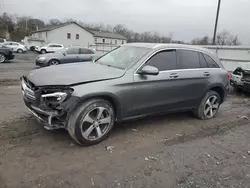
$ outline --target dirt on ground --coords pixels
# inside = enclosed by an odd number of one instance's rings
[[[180,113],[151,117],[117,124],[108,139],[97,145],[89,147],[82,147],[76,144],[64,130],[50,131],[45,130],[28,111],[23,103],[17,78],[26,71],[19,65],[23,63],[31,70],[35,68],[34,63],[30,60],[21,63],[22,57],[9,64],[21,68],[5,68],[9,65],[4,63],[4,69],[9,71],[8,77],[2,79],[12,79],[0,85],[0,188],[57,188],[86,188],[90,187],[99,188],[113,187],[144,188],[176,187],[181,188],[206,187],[250,187],[250,135],[250,100],[249,95],[238,94],[231,92],[221,107],[217,117],[211,120],[204,121],[196,119],[191,113]],[[7,73],[1,69],[0,63],[0,70]]]

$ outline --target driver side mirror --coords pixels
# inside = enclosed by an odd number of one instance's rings
[[[158,75],[159,74],[159,70],[155,67],[153,66],[148,65],[144,66],[139,72],[138,70],[138,74],[143,75]]]

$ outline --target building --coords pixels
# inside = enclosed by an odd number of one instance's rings
[[[50,26],[31,33],[31,37],[36,38],[38,38],[45,41],[45,42],[52,43],[57,43],[62,44],[65,46],[71,46],[71,45],[75,46],[79,45],[83,46],[94,47],[99,50],[108,51],[113,48],[126,43],[127,39],[123,36],[119,34],[114,33],[104,32],[89,30],[83,27],[75,22],[70,22],[62,24],[61,24],[54,26]]]

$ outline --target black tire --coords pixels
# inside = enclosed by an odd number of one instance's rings
[[[83,146],[95,145],[96,144],[100,143],[102,141],[108,136],[112,129],[114,125],[115,119],[115,114],[113,106],[108,101],[101,99],[97,98],[95,99],[91,99],[85,102],[75,109],[70,116],[68,123],[68,128],[67,128],[70,135],[77,143]],[[104,132],[102,129],[102,131],[103,135],[101,137],[97,138],[94,140],[87,139],[83,136],[82,132],[82,128],[84,125],[84,121],[87,116],[90,117],[90,113],[94,112],[94,111],[99,108],[105,108],[109,114],[110,116],[110,122],[107,126]],[[95,123],[91,124],[90,126],[94,125]],[[97,131],[96,129],[92,131],[93,134],[93,131]],[[89,134],[88,138],[91,135]]]
[[[0,63],[3,63],[7,60],[5,54],[1,53],[0,54]]]
[[[23,50],[22,49],[18,49],[17,52],[18,53],[23,53]]]
[[[43,49],[39,52],[42,54],[44,54],[48,52],[44,49]]]
[[[48,64],[50,66],[55,65],[59,65],[60,63],[60,61],[56,59],[53,59],[49,61]]]
[[[194,111],[194,115],[198,118],[204,120],[212,119],[212,118],[216,117],[218,111],[221,103],[221,99],[219,94],[215,91],[209,90],[206,94],[202,99],[199,105]],[[218,109],[217,107],[216,112],[214,109],[215,114],[210,117],[208,117],[205,113],[205,108],[207,104],[205,103],[213,96],[215,96],[217,99],[218,105]]]
[[[30,51],[35,51],[35,46],[31,46],[30,49]]]

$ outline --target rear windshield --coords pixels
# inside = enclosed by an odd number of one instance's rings
[[[113,67],[121,69],[127,69],[131,67],[136,63],[150,50],[149,48],[137,47],[125,46],[121,46],[99,58],[96,62],[96,63]]]

